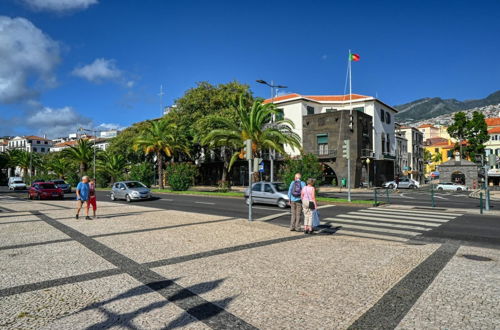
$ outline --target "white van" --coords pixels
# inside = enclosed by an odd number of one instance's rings
[[[15,190],[19,189],[24,190],[26,189],[26,185],[23,181],[21,177],[10,177],[8,183],[9,190]]]

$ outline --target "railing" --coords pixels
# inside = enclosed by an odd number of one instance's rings
[[[320,158],[336,158],[337,156],[337,150],[335,149],[331,149],[327,150],[315,150],[314,154]]]

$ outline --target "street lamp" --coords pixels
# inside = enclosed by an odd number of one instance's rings
[[[271,83],[269,83],[264,80],[259,79],[261,80],[256,80],[256,82],[265,85],[269,86],[271,89],[271,103],[275,104],[274,103],[275,92],[275,88],[280,89],[287,88],[287,86],[281,85],[274,85],[274,81],[272,79]],[[270,154],[270,174],[271,176],[270,181],[273,182],[274,180],[274,162],[275,152],[274,148],[269,150]],[[274,113],[271,119],[271,123],[275,121],[275,116]]]
[[[370,188],[370,162],[371,162],[370,158],[366,158],[366,161],[368,173],[368,188]]]
[[[97,132],[102,132],[102,131],[94,129],[93,130],[89,129],[86,129],[80,126],[79,131],[93,132],[94,136],[93,153],[93,179],[96,179],[96,146]]]

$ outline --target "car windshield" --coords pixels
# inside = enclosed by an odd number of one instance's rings
[[[37,185],[42,189],[53,189],[56,187],[52,184],[46,183],[41,183]]]
[[[126,185],[128,188],[145,188],[147,187],[143,184],[139,182],[130,182],[126,183]]]
[[[281,191],[279,192],[286,191],[288,190],[284,183],[274,183],[271,185],[273,185],[276,190],[277,191]]]

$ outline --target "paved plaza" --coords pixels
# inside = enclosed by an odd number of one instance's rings
[[[91,221],[74,219],[74,201],[30,201],[0,196],[0,328],[12,329],[313,329],[500,329],[500,251],[496,245],[470,245],[455,241],[418,240],[418,235],[461,216],[454,213],[373,209],[351,212],[323,220],[334,225],[342,225],[344,229],[330,235],[307,235],[291,232],[285,227],[262,221],[250,223],[242,218],[155,208],[145,203],[126,204],[107,202],[99,202],[99,219]],[[370,218],[380,219],[379,225],[370,226]]]

